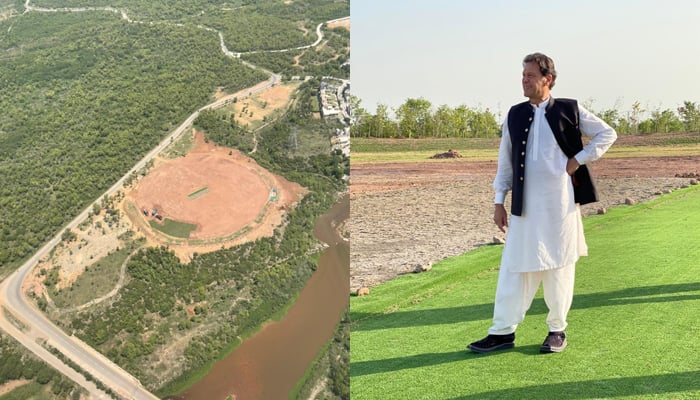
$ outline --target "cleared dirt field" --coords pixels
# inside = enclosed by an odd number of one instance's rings
[[[350,18],[346,18],[341,20],[329,23],[327,25],[328,28],[333,29],[338,27],[342,27],[349,31],[350,29]]]
[[[237,103],[230,105],[234,116],[237,122],[242,126],[246,125],[253,127],[257,124],[261,124],[264,118],[272,115],[278,111],[280,112],[288,106],[291,101],[292,95],[301,83],[297,82],[293,83],[280,84],[253,96],[237,102]]]
[[[271,235],[276,227],[281,223],[284,212],[302,198],[307,192],[304,188],[262,168],[252,159],[233,149],[220,147],[205,142],[203,133],[199,132],[195,134],[195,147],[187,156],[166,161],[162,160],[138,184],[136,188],[127,194],[123,208],[133,224],[154,244],[168,244],[182,260],[188,260],[195,251],[201,253]],[[180,239],[171,237],[156,229],[151,229],[151,223],[162,224],[153,214],[154,208],[163,221],[167,219],[196,226],[187,239]]]
[[[351,164],[351,215],[348,226],[351,239],[351,290],[373,286],[402,274],[412,272],[416,265],[438,261],[493,242],[494,237],[504,236],[492,222],[493,196],[492,182],[495,175],[496,161],[473,162],[454,159],[440,162],[373,163]],[[597,184],[600,202],[582,207],[584,215],[596,213],[599,208],[624,204],[627,197],[638,202],[650,200],[663,192],[689,184],[690,178],[675,176],[679,174],[700,173],[700,154],[692,156],[604,158],[592,164],[591,168]],[[653,139],[620,138],[616,145],[641,145]]]

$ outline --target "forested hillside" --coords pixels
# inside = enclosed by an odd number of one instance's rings
[[[295,0],[290,8],[277,1],[113,1],[41,0],[28,2],[0,0],[0,239],[0,279],[4,278],[116,181],[173,129],[199,108],[213,101],[217,89],[229,94],[267,79],[268,75],[222,53],[219,32],[231,52],[267,50],[309,45],[317,39],[315,28],[321,21],[350,15],[348,1]],[[327,141],[331,126],[312,120],[306,107],[316,88],[305,86],[305,101],[258,136],[257,162],[308,187],[312,191],[289,216],[286,227],[271,238],[238,248],[198,256],[186,268],[165,248],[142,249],[128,264],[129,281],[118,301],[107,309],[91,310],[74,318],[68,328],[141,377],[153,389],[163,385],[159,372],[148,371],[154,348],[178,331],[204,332],[185,351],[187,362],[178,369],[179,374],[203,365],[232,345],[237,334],[243,334],[278,311],[296,294],[316,265],[308,256],[319,246],[310,234],[314,219],[329,207],[344,184],[340,177],[348,171],[347,158],[330,153],[299,156],[289,145],[289,129]],[[42,384],[53,382],[54,392],[63,396],[70,392],[64,379],[42,371],[39,377],[33,360],[4,340],[0,341],[0,358],[18,360],[13,369],[0,369],[0,383],[23,377]],[[211,305],[197,309],[195,318],[184,317],[178,303],[204,298]],[[148,285],[163,287],[162,297],[143,292]],[[208,128],[215,141],[225,142],[217,127]],[[84,8],[70,12],[47,12],[41,8]],[[341,34],[332,39],[340,49],[349,35]],[[231,303],[241,292],[255,293],[241,302]],[[153,324],[147,339],[139,334],[146,324]],[[264,66],[278,73],[290,65]],[[214,320],[228,318],[224,324],[207,325]]]
[[[169,131],[195,110],[208,102],[215,87],[222,86],[232,90],[243,88],[265,79],[265,75],[224,57],[219,50],[216,38],[209,32],[192,28],[163,25],[148,26],[131,24],[106,13],[82,13],[53,14],[31,13],[10,21],[12,30],[4,36],[2,44],[6,57],[0,65],[0,85],[4,88],[0,101],[0,127],[0,218],[3,222],[0,232],[0,263],[5,273],[35,250],[69,220],[125,173]]]

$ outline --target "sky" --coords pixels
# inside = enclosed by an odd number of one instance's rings
[[[368,112],[375,113],[377,104],[383,104],[394,110],[409,98],[425,98],[436,108],[443,104],[452,107],[461,105],[491,111],[502,121],[511,105],[524,101],[520,82],[523,56],[540,51],[553,59],[558,75],[552,96],[575,98],[595,112],[614,108],[627,113],[637,100],[645,111],[676,109],[686,100],[700,104],[700,0],[588,0],[584,1],[484,0],[351,0],[351,92]]]

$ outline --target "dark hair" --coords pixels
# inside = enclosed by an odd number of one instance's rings
[[[552,80],[549,86],[550,89],[554,87],[557,75],[553,60],[549,57],[544,54],[540,53],[533,53],[526,56],[523,60],[523,65],[532,62],[536,63],[538,65],[540,72],[543,76],[552,75]]]

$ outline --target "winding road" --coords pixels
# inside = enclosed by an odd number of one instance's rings
[[[23,283],[40,260],[61,242],[61,234],[67,229],[74,229],[87,218],[94,205],[90,204],[87,208],[66,225],[46,244],[18,269],[0,284],[0,328],[12,336],[36,355],[60,372],[87,390],[92,399],[109,399],[113,398],[48,350],[50,346],[55,349],[116,394],[127,399],[159,399],[143,387],[137,379],[76,337],[68,335],[45,317],[24,294]],[[169,134],[153,149],[99,198],[96,203],[105,196],[111,196],[123,188],[124,182],[134,173],[144,168],[157,155],[189,128],[202,111],[221,107],[229,103],[235,98],[242,99],[270,88],[282,80],[279,75],[246,62],[243,63],[251,68],[258,69],[269,74],[270,78],[254,86],[229,95],[203,107],[193,113],[179,126]],[[94,8],[72,8],[50,9],[33,7],[25,0],[25,12],[55,12],[106,11],[118,13],[129,22],[142,23],[133,21],[128,17],[125,11],[110,7]],[[239,57],[241,53],[233,53],[227,50],[220,32],[219,34],[222,50],[227,57]],[[316,31],[319,37],[315,43],[307,47],[318,45],[323,37],[320,23]]]

